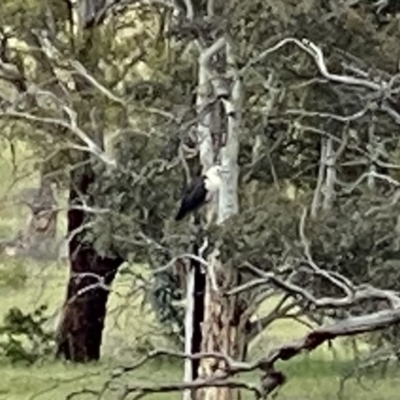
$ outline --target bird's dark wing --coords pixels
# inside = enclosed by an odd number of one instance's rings
[[[205,202],[206,198],[206,190],[204,184],[204,180],[202,176],[194,178],[194,179],[186,189],[183,196],[179,210],[175,218],[176,222],[182,219],[190,212],[193,211],[199,207]]]

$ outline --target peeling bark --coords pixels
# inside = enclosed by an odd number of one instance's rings
[[[204,303],[205,277],[198,262],[191,261],[186,276],[186,292],[187,300],[185,316],[185,350],[190,353],[200,352],[203,338],[202,331],[202,325],[204,317]],[[202,57],[200,55],[198,78],[198,88],[196,100],[197,113],[201,116],[197,126],[197,140],[199,148],[200,162],[203,172],[214,164],[214,153],[212,136],[211,132],[212,116],[211,110],[206,109],[210,98],[211,88],[206,69],[205,63],[201,61]],[[185,359],[184,381],[189,382],[197,377],[200,363],[200,360]],[[196,391],[183,391],[183,400],[189,400],[195,397]],[[211,209],[211,214],[207,214],[207,220],[211,222],[212,216],[212,210],[216,208],[215,200],[206,208]],[[193,249],[194,254],[198,256],[199,246],[196,244]]]
[[[231,296],[227,297],[215,292],[211,288],[210,282],[207,282],[207,287],[205,301],[205,310],[203,332],[203,341],[202,352],[206,353],[211,352],[226,354],[236,360],[243,360],[246,352],[246,348],[247,340],[246,335],[249,321],[246,315],[247,307],[245,304],[240,304],[237,296]],[[199,398],[203,400],[233,400],[240,399],[240,393],[237,389],[226,387],[212,387],[204,389],[199,392]],[[211,377],[221,374],[226,371],[227,366],[224,360],[209,359],[205,359],[201,361],[200,374],[205,377]],[[239,284],[239,274],[237,270],[228,271],[223,265],[215,265],[218,269],[218,278],[220,286],[222,290],[227,289]]]
[[[89,189],[97,177],[93,169],[91,157],[88,152],[80,152],[80,166],[74,169],[70,176],[68,222],[70,274],[65,301],[59,326],[57,338],[57,356],[75,362],[86,362],[99,360],[101,352],[102,337],[106,313],[106,309],[109,293],[107,289],[112,283],[120,266],[124,260],[118,256],[114,257],[99,255],[92,243],[85,240],[86,226],[90,217],[82,208],[78,209],[71,207],[82,204],[82,198],[89,207],[95,206],[95,200]],[[104,146],[103,127],[100,123],[94,127],[91,103],[95,94],[92,90],[91,84],[83,75],[77,74],[74,78],[77,91],[80,95],[79,110],[77,117],[77,122],[83,131],[90,132],[90,138],[82,138],[102,150]],[[76,57],[95,78],[98,71],[98,56],[93,50],[93,43],[96,39],[96,31],[89,30],[82,40],[82,45]]]
[[[205,298],[205,311],[204,315],[202,352],[219,352],[227,355],[239,361],[245,357],[247,340],[246,335],[249,321],[247,312],[247,306],[241,304],[238,297],[234,296],[227,297],[214,290],[208,275]],[[218,207],[218,223],[222,223],[238,212],[238,165],[239,137],[241,122],[242,83],[234,68],[233,51],[229,44],[225,44],[227,63],[231,69],[230,73],[234,78],[233,84],[228,97],[222,101],[227,121],[227,132],[226,139],[220,150],[220,158],[223,171],[222,186],[219,192]],[[218,284],[223,292],[239,284],[240,274],[238,270],[227,269],[218,257],[209,258],[209,263],[213,264]],[[212,387],[203,389],[198,392],[198,398],[202,400],[231,400],[240,398],[240,390],[227,387]],[[211,359],[201,361],[200,374],[205,377],[211,377],[223,372],[227,367],[224,361]],[[224,87],[223,83],[213,78],[213,88],[216,95]]]

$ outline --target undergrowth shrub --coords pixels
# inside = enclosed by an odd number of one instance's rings
[[[54,349],[54,332],[50,332],[44,328],[48,318],[45,314],[47,310],[47,305],[42,305],[30,313],[24,313],[21,309],[14,307],[10,309],[4,318],[3,323],[0,327],[0,353],[4,358],[12,363],[17,363],[32,364],[51,355]]]

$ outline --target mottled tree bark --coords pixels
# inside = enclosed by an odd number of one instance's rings
[[[202,352],[217,352],[229,355],[232,359],[239,360],[244,360],[247,348],[247,338],[246,333],[249,327],[249,322],[246,303],[240,302],[238,297],[234,296],[224,296],[212,290],[210,282],[208,282],[205,303],[205,311],[203,327],[203,341]],[[203,400],[236,400],[240,399],[240,390],[221,387],[214,387],[199,391],[199,398]],[[238,270],[228,271],[221,265],[217,273],[217,277],[222,289],[235,287],[239,282],[240,278]],[[224,361],[210,359],[206,359],[201,362],[200,374],[208,377],[222,374],[225,370],[226,366]]]
[[[90,243],[83,241],[84,230],[83,226],[87,222],[85,212],[81,210],[71,209],[68,212],[68,234],[72,237],[69,243],[70,273],[67,294],[59,327],[57,341],[57,355],[73,362],[86,362],[99,360],[106,312],[106,308],[109,292],[99,285],[99,279],[103,279],[104,284],[108,286],[112,283],[119,267],[123,261],[120,257],[113,258],[100,256]],[[71,174],[69,205],[72,206],[80,203],[80,196],[88,194],[88,189],[94,178],[93,172],[89,165]],[[82,231],[74,235],[74,232]]]
[[[204,302],[205,306],[203,328],[203,335],[202,352],[216,352],[228,355],[234,359],[241,360],[245,357],[247,342],[246,334],[249,321],[247,310],[247,303],[240,301],[240,297],[221,295],[226,291],[240,284],[240,272],[234,268],[229,268],[223,264],[224,260],[211,256],[207,262],[213,266],[220,291],[215,291],[208,275]],[[231,68],[230,74],[233,78],[233,83],[229,92],[224,97],[223,103],[226,122],[226,131],[225,140],[220,141],[222,147],[215,149],[219,152],[221,165],[223,169],[222,186],[219,192],[217,221],[220,225],[238,212],[238,163],[239,139],[241,120],[242,85],[234,67],[233,53],[229,44],[217,45],[224,42],[221,39],[204,52],[211,58],[213,48],[216,52],[225,51],[226,57],[226,68]],[[212,387],[198,391],[198,399],[205,400],[232,400],[241,398],[239,390],[222,387]],[[211,359],[203,359],[200,366],[200,376],[211,377],[223,373],[227,367],[223,361]],[[203,55],[200,60],[200,67],[206,69],[205,75],[215,77],[212,84],[214,93],[220,92],[225,86],[223,81],[218,79],[214,74],[207,70],[207,59]],[[204,151],[213,152],[212,148],[207,150],[204,145]],[[202,159],[207,159],[205,154]]]

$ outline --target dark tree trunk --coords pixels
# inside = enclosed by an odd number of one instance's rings
[[[83,241],[84,230],[83,225],[87,222],[85,212],[81,210],[69,209],[68,214],[68,234],[71,235],[75,231],[82,229],[79,233],[73,236],[69,243],[70,275],[63,312],[59,327],[57,341],[57,356],[75,362],[84,362],[95,361],[99,359],[109,291],[103,288],[112,284],[119,267],[123,261],[120,257],[112,258],[100,256],[90,243]],[[88,204],[92,203],[88,198],[88,189],[94,178],[92,168],[88,165],[71,174],[69,207],[80,203],[79,196],[84,196]],[[104,285],[98,284],[102,281]]]
[[[202,325],[204,318],[204,300],[206,284],[206,275],[202,271],[202,267],[198,261],[192,260],[192,267],[194,270],[194,297],[193,324],[192,343],[191,350],[192,354],[201,352],[202,338]],[[192,362],[192,378],[193,380],[197,379],[199,375],[200,359],[194,359]],[[195,244],[193,253],[197,255],[199,248]]]

